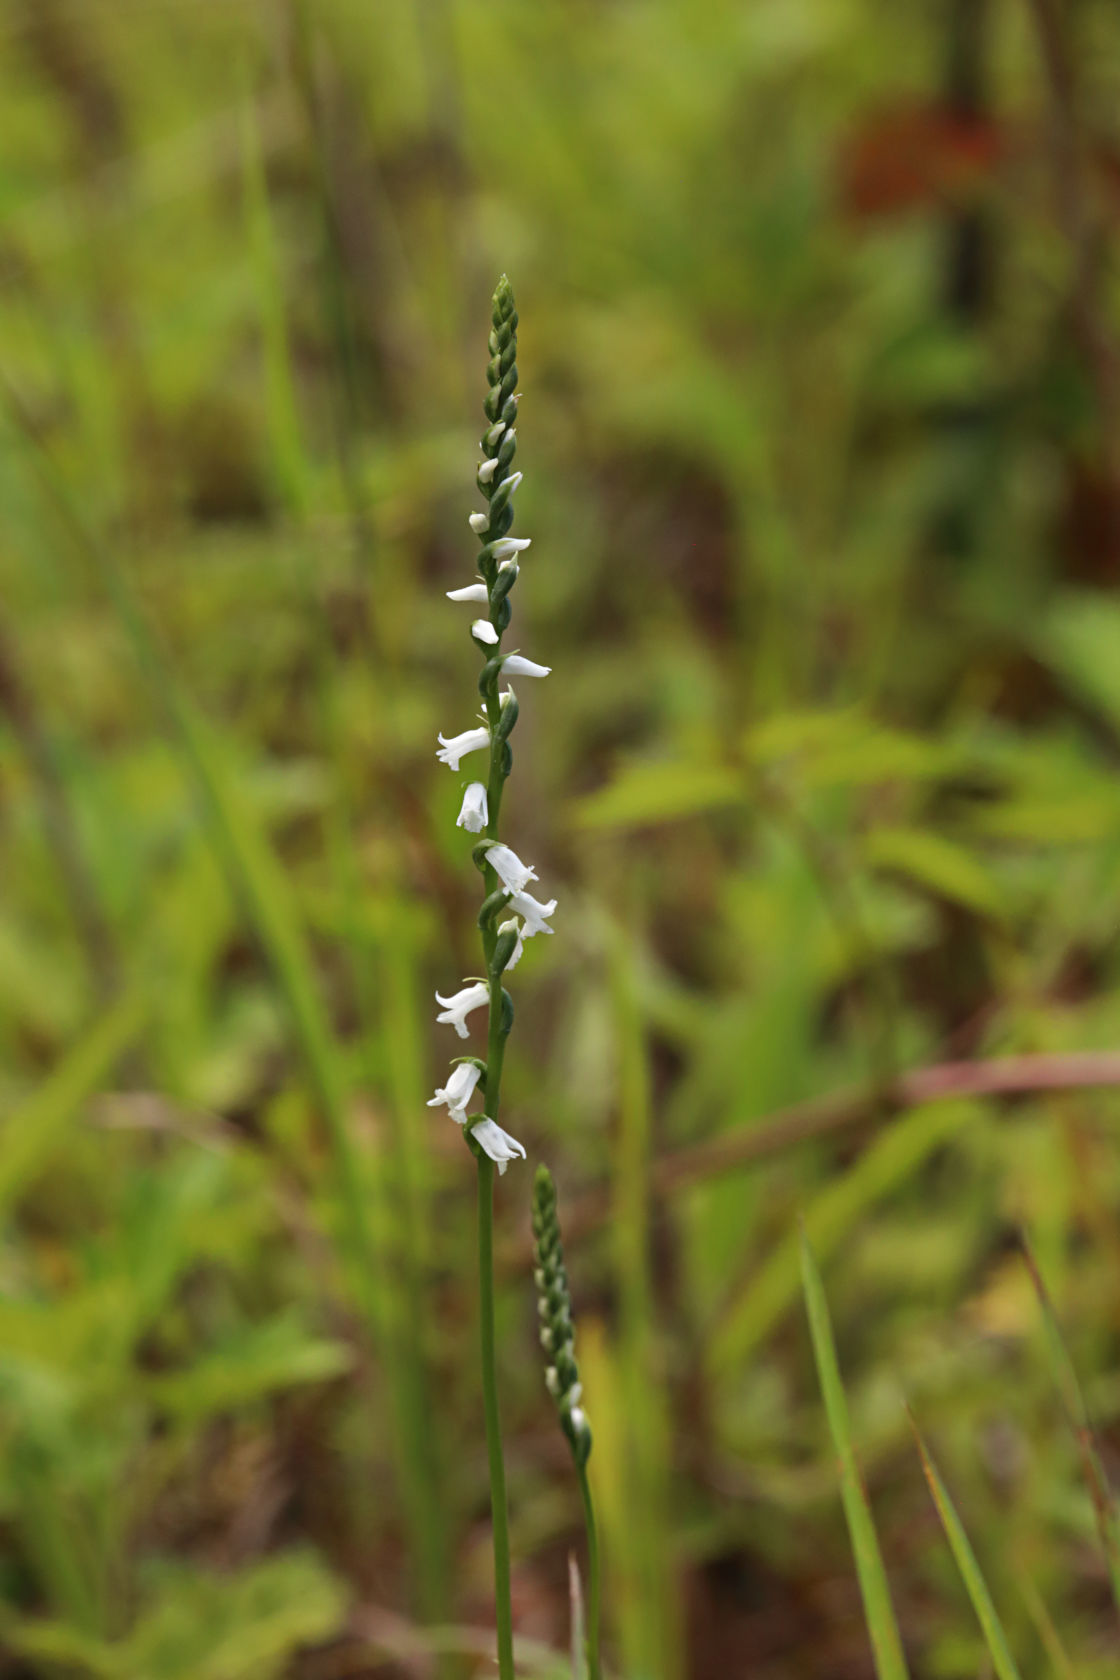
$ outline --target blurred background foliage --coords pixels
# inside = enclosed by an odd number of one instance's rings
[[[523,702],[507,836],[560,898],[556,940],[535,940],[517,974],[507,1122],[560,1182],[606,1543],[608,1653],[629,1680],[872,1673],[799,1287],[798,1215],[823,1267],[857,1444],[914,1673],[983,1674],[982,1642],[923,1485],[901,1400],[933,1443],[1025,1674],[1114,1675],[1120,1643],[1075,1438],[1063,1417],[1016,1231],[1028,1230],[1110,1463],[1120,1442],[1117,926],[1120,921],[1120,387],[1113,229],[1120,204],[1120,21],[1106,0],[335,0],[5,0],[0,10],[0,1221],[0,1674],[178,1680],[464,1673],[485,1664],[490,1616],[487,1489],[475,1348],[472,1172],[456,1130],[423,1106],[456,1046],[433,1027],[432,995],[472,969],[477,886],[434,738],[470,725],[476,661],[443,591],[468,581],[489,290],[507,268],[521,304],[522,648],[555,669]],[[527,1267],[529,1175],[501,1181],[503,1375],[523,1666],[561,1665],[579,1500],[542,1385]],[[945,1065],[1027,1055],[989,1088]]]

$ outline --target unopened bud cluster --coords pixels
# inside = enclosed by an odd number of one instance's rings
[[[538,1166],[534,1181],[532,1215],[538,1311],[541,1320],[540,1339],[547,1357],[546,1384],[556,1404],[562,1428],[570,1444],[577,1466],[583,1468],[590,1454],[593,1436],[581,1406],[582,1387],[574,1350],[574,1330],[569,1286],[563,1258],[555,1185],[546,1166]]]

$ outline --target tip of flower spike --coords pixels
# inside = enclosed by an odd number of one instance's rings
[[[503,273],[500,277],[494,290],[492,302],[495,319],[505,320],[512,313],[514,306],[514,297],[512,285],[507,275]]]

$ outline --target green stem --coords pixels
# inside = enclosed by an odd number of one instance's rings
[[[477,1150],[481,1366],[491,1494],[499,1680],[514,1680],[510,1575],[510,1556],[506,1488],[497,1387],[495,1345],[493,1247],[493,1192],[494,1164],[481,1150]]]
[[[597,1529],[586,1463],[577,1468],[584,1509],[588,1571],[588,1587],[586,1641],[588,1680],[600,1680],[601,1674],[599,1639],[600,1607],[600,1571]]]

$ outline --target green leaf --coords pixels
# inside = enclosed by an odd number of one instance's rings
[[[1064,680],[1072,691],[1095,707],[1114,727],[1120,729],[1120,661],[1116,652],[1120,643],[1120,606],[1099,593],[1081,595],[1071,593],[1048,610],[1040,640],[1043,657]]]
[[[939,1473],[915,1425],[914,1432],[930,1492],[981,1627],[994,1670],[999,1680],[1022,1680],[1010,1650],[1004,1630],[966,1533]]]
[[[805,1232],[818,1256],[831,1253],[872,1204],[913,1176],[934,1150],[948,1142],[967,1123],[981,1118],[984,1111],[977,1103],[944,1100],[906,1113],[892,1121],[849,1170],[817,1195],[804,1215]],[[798,1236],[794,1232],[770,1254],[709,1342],[709,1356],[713,1371],[723,1371],[743,1361],[789,1308],[798,1291],[800,1269]]]
[[[309,1337],[297,1320],[288,1315],[260,1325],[239,1326],[236,1338],[184,1371],[154,1376],[145,1383],[145,1392],[159,1408],[189,1422],[245,1406],[276,1390],[324,1382],[347,1372],[354,1363],[353,1352],[343,1343]]]
[[[932,831],[898,827],[876,829],[867,836],[864,846],[864,857],[874,867],[900,875],[938,896],[983,916],[1002,919],[1006,912],[1003,896],[995,879],[975,855],[956,843]]]
[[[882,1558],[866,1491],[853,1448],[845,1394],[839,1369],[826,1297],[808,1239],[802,1230],[800,1244],[801,1272],[816,1365],[840,1470],[842,1499],[856,1566],[878,1680],[905,1680],[907,1670]]]
[[[731,767],[678,762],[629,766],[611,784],[575,804],[574,823],[582,829],[609,830],[660,823],[745,804],[748,789],[743,774]]]
[[[1065,1346],[1054,1307],[1029,1244],[1023,1242],[1024,1259],[1040,1308],[1048,1363],[1071,1431],[1077,1444],[1083,1474],[1089,1493],[1115,1605],[1120,1612],[1120,1525],[1115,1497],[1106,1473],[1076,1370]]]
[[[803,784],[821,787],[867,785],[881,782],[926,780],[944,775],[958,757],[945,744],[884,726],[857,708],[840,711],[784,713],[748,731],[744,746],[752,763],[761,768],[795,759],[798,779]]]
[[[125,994],[91,1027],[55,1068],[38,1092],[10,1114],[0,1130],[0,1214],[7,1210],[46,1166],[61,1144],[81,1104],[110,1075],[120,1057],[138,1035],[148,1012],[150,997],[136,989]]]

